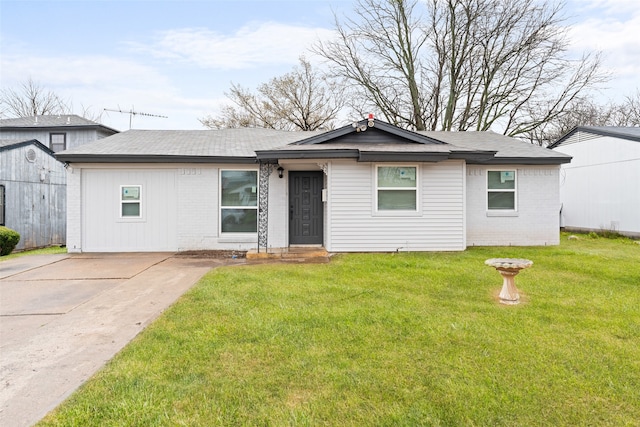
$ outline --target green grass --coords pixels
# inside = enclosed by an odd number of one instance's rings
[[[0,257],[0,262],[6,260],[19,257],[31,255],[54,254],[67,253],[66,247],[56,246],[52,246],[50,247],[32,250],[28,250],[20,252],[12,252],[11,254]]]
[[[609,426],[640,425],[640,245],[629,240],[592,238],[568,241],[565,234],[560,247],[514,248],[473,248],[461,253],[350,254],[334,256],[330,264],[294,265],[259,265],[214,269],[82,388],[42,422],[39,426],[212,426],[216,425],[451,426]],[[534,261],[533,267],[522,272],[516,280],[524,302],[515,307],[496,303],[502,277],[483,260],[494,257],[523,257]]]

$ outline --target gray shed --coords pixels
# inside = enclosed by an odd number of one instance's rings
[[[56,160],[51,150],[36,140],[5,139],[0,141],[0,224],[15,230],[22,236],[16,248],[20,250],[65,244],[66,238],[66,175],[64,164]]]

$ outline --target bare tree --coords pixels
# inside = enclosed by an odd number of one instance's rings
[[[623,122],[623,117],[627,121],[617,126],[640,126],[640,89],[636,89],[636,91],[634,95],[627,96],[623,104],[622,113],[621,111],[619,122]]]
[[[227,105],[223,107],[220,115],[216,117],[210,116],[199,119],[204,126],[214,129],[244,127],[262,127],[283,130],[292,130],[309,131],[334,127],[334,120],[344,105],[344,96],[334,82],[330,81],[313,68],[305,58],[300,57],[300,67],[294,67],[293,71],[282,76],[274,78],[257,88],[257,93],[253,93],[239,85],[233,84],[227,96],[236,105]]]
[[[313,50],[331,63],[333,76],[345,78],[357,94],[352,98],[362,103],[363,110],[378,110],[391,123],[417,130],[498,130],[509,136],[526,136],[545,123],[555,120],[574,100],[607,79],[600,71],[600,55],[588,54],[577,60],[566,58],[568,44],[560,5],[535,0],[360,0],[352,15],[341,20],[336,16],[337,40],[317,43]]]
[[[93,121],[97,123],[102,123],[102,119],[104,111],[103,109],[96,112],[91,106],[88,106],[88,107],[83,104],[81,104],[81,112],[79,115],[84,118]]]
[[[66,102],[59,96],[55,93],[42,87],[30,77],[26,81],[20,84],[16,89],[10,88],[0,89],[0,114],[4,117],[27,117],[39,115],[56,114],[68,114],[70,109]]]
[[[540,145],[546,146],[554,142],[577,126],[616,126],[623,127],[640,126],[640,89],[635,94],[627,96],[622,102],[618,103],[611,102],[603,104],[599,104],[590,99],[578,99],[553,121],[547,122],[529,134],[530,142]]]

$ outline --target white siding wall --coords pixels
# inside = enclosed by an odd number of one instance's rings
[[[336,161],[331,163],[328,182],[328,203],[326,209],[330,219],[325,238],[328,250],[339,252],[362,251],[410,251],[463,250],[465,245],[464,196],[464,172],[465,166],[463,161],[451,161],[419,165],[419,193],[420,213],[412,216],[375,213],[375,181],[374,177],[375,165],[368,163],[346,162]]]
[[[640,235],[640,142],[608,137],[599,137],[560,146],[554,150],[574,156],[572,162],[563,166],[560,181],[560,199],[563,205],[563,226],[567,227],[593,230],[612,229],[631,235]]]
[[[472,165],[467,165],[467,245],[496,246],[554,245],[559,244],[559,213],[560,207],[558,186],[559,166],[530,166],[504,165],[491,167]],[[517,170],[517,213],[500,215],[487,210],[487,170]]]
[[[172,169],[141,169],[97,170],[84,170],[82,175],[83,185],[82,197],[83,201],[83,252],[139,251],[175,251],[177,247],[177,208],[176,171]],[[120,189],[122,185],[142,185],[141,219],[120,218]]]
[[[214,165],[129,165],[126,169],[119,165],[85,165],[75,164],[69,169],[68,182],[69,199],[67,220],[68,224],[67,244],[69,252],[159,251],[214,250],[246,250],[257,247],[257,233],[221,235],[219,231],[219,166]],[[119,193],[121,185],[142,185],[143,199],[143,220],[122,220],[119,216]],[[254,165],[224,165],[222,169],[255,169]]]

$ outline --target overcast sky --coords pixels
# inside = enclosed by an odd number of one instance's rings
[[[132,128],[163,129],[202,129],[197,119],[209,113],[216,113],[221,105],[228,102],[224,95],[232,82],[251,89],[273,77],[289,72],[302,54],[314,61],[307,49],[317,40],[333,37],[334,12],[341,16],[352,12],[355,2],[351,0],[250,1],[246,0],[154,1],[141,0],[117,1],[63,1],[0,0],[0,87],[6,88],[16,87],[30,76],[44,87],[52,90],[73,103],[75,113],[89,107],[96,115],[105,108],[167,116],[163,118],[135,116]],[[572,53],[578,57],[583,50],[602,50],[612,79],[602,95],[603,99],[619,101],[640,87],[640,0],[570,0],[564,10],[571,23]],[[105,125],[121,130],[129,129],[129,115],[105,111],[101,119]]]

